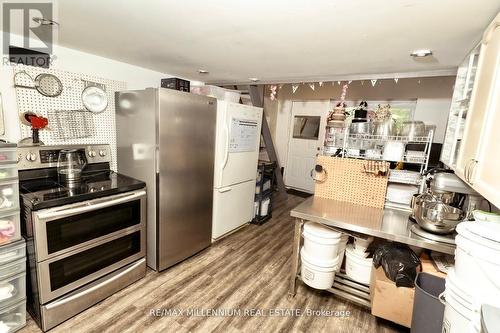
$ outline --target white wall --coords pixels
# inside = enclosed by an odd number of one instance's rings
[[[102,78],[127,82],[127,89],[143,89],[149,87],[159,87],[161,78],[166,78],[171,77],[171,75],[151,70],[95,55],[72,49],[60,46],[54,46],[53,53],[55,59],[51,67],[57,69],[85,74],[95,75]],[[2,95],[6,134],[0,137],[5,140],[16,142],[20,139],[20,135],[16,97],[13,85],[13,66],[2,64],[0,68],[0,92]]]
[[[412,100],[416,99],[417,103],[414,116],[415,120],[420,120],[437,126],[434,142],[443,143],[455,78],[451,77],[430,77],[428,78],[415,78],[399,79],[397,83],[391,79],[378,81],[374,88],[369,81],[365,81],[362,85],[360,81],[353,81],[347,92],[346,100]],[[290,117],[291,113],[292,101],[325,100],[334,100],[339,98],[341,91],[341,86],[336,83],[326,82],[320,88],[317,83],[314,91],[306,84],[300,85],[296,93],[291,93],[291,85],[284,85],[278,93],[278,101],[271,102],[267,96],[265,102],[265,111],[272,124],[271,129],[275,146],[281,167],[286,167],[287,161],[288,145],[291,122]],[[270,90],[266,89],[266,94]]]

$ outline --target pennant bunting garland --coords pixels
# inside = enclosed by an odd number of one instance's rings
[[[395,83],[397,84],[399,79],[398,78],[394,78]]]
[[[315,89],[315,83],[309,83],[309,87],[314,91]]]
[[[323,86],[323,82],[321,81],[317,83],[320,85],[318,86],[322,87]]]
[[[371,82],[372,86],[374,87],[377,81],[377,79],[372,79]]]
[[[292,87],[292,93],[295,93],[297,90],[299,86],[298,84],[293,84]]]
[[[340,98],[341,102],[344,102],[346,97],[348,86],[348,84],[345,84],[342,89],[341,97]]]

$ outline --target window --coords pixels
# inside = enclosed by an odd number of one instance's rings
[[[390,110],[392,117],[396,122],[396,126],[398,129],[403,121],[409,121],[414,119],[414,113],[416,108],[417,100],[413,99],[414,100],[367,100],[368,108],[371,112],[377,110],[378,106],[379,105],[383,106],[388,104],[391,106]],[[349,100],[351,101],[345,101],[346,105],[346,110],[351,117],[354,113],[354,111],[357,107],[361,101]],[[330,106],[332,110],[338,101],[331,100]]]
[[[321,118],[320,116],[294,116],[293,134],[293,138],[305,139],[316,140],[318,139],[320,126]]]

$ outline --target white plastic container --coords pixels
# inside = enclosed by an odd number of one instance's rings
[[[348,245],[346,248],[346,274],[353,280],[363,284],[370,284],[371,273],[373,262],[372,258],[366,258],[355,251],[352,245]]]
[[[268,191],[271,187],[271,181],[268,179],[264,181],[263,187],[263,191]]]
[[[15,164],[18,162],[17,159],[17,150],[16,146],[11,148],[4,148],[0,149],[0,163],[3,164]]]
[[[8,181],[4,181],[0,182],[0,211],[7,211],[19,209],[19,194],[18,190],[19,186],[17,180],[12,180]]]
[[[261,209],[261,216],[266,216],[268,214],[269,210],[270,202],[270,198],[265,198],[267,199],[262,200]]]
[[[496,223],[488,222],[463,222],[457,226],[457,230],[458,234],[455,239],[457,247],[455,253],[455,272],[457,279],[470,288],[473,294],[482,300],[490,304],[500,306],[500,281],[498,277],[500,276],[500,242],[494,241],[495,235],[500,238],[499,227]]]
[[[343,262],[345,256],[345,252],[347,244],[349,240],[349,235],[347,234],[342,234],[339,245],[338,252],[339,263],[336,270],[336,273],[340,272]]]
[[[235,103],[239,103],[240,97],[241,97],[241,93],[238,91],[226,89],[224,93],[224,100],[230,102]]]
[[[364,257],[365,256],[365,252],[366,250],[373,240],[373,237],[362,238],[358,237],[354,237],[354,241],[353,246],[354,251],[359,254],[359,255]]]
[[[27,259],[24,258],[2,265],[0,269],[0,280],[4,279],[9,277],[20,273],[24,273],[26,270],[26,260]]]
[[[383,160],[396,162],[401,161],[403,160],[405,145],[403,142],[395,141],[387,141],[385,144],[383,152]]]
[[[324,261],[320,261],[313,257],[312,257],[306,252],[304,247],[302,247],[301,252],[301,275],[303,282],[312,287],[316,289],[324,290],[332,287],[334,281],[335,275],[335,271],[338,265],[338,256],[332,260]]]
[[[0,208],[0,246],[6,244],[17,241],[21,239],[20,220],[19,211],[12,211],[2,212]]]
[[[443,332],[450,333],[462,333],[481,332],[477,328],[479,325],[479,313],[480,305],[475,300],[473,296],[466,289],[459,279],[458,280],[453,269],[449,270],[446,280],[446,284],[445,297],[446,301],[443,320]]]
[[[0,246],[0,267],[3,267],[4,264],[20,259],[24,259],[26,255],[26,245],[24,240],[19,240],[19,241],[2,246]]]
[[[238,103],[241,95],[240,91],[231,90],[223,88],[217,86],[207,85],[201,86],[192,86],[190,90],[191,93],[213,97],[218,99],[228,101],[226,102]]]
[[[18,174],[17,165],[15,164],[0,164],[0,181],[17,179],[18,178]]]
[[[23,272],[0,279],[0,304],[3,306],[7,306],[18,302],[26,298],[26,274],[27,273]]]
[[[307,222],[304,226],[303,237],[304,235],[304,248],[308,255],[316,260],[323,261],[330,261],[335,259],[338,255],[339,246],[342,234],[315,222]]]
[[[14,332],[25,326],[26,322],[26,301],[24,300],[17,304],[0,308],[0,322],[3,324],[0,324],[0,331]]]

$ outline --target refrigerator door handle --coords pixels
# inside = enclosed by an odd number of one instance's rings
[[[218,188],[219,193],[223,193],[228,192],[232,190],[232,187],[224,187],[219,189]]]
[[[225,139],[226,143],[225,146],[225,150],[224,159],[222,165],[222,170],[224,169],[227,164],[229,155],[229,130],[226,125],[224,128],[225,132]]]
[[[220,174],[219,181],[221,185],[222,183],[223,175],[223,171],[225,168],[225,167],[227,164],[229,152],[229,131],[227,127],[228,126],[224,126],[225,140],[225,146],[224,159],[220,167]]]
[[[157,145],[155,148],[155,152],[154,156],[155,160],[155,171],[158,175],[160,169],[159,162],[159,148]]]

